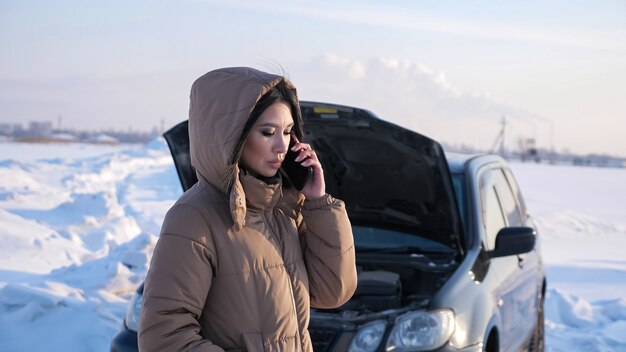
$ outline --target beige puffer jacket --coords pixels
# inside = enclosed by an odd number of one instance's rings
[[[192,164],[196,169],[200,181],[187,191],[167,213],[145,282],[144,297],[139,332],[139,351],[312,351],[308,328],[310,307],[330,308],[339,306],[350,298],[356,287],[356,274],[352,232],[343,202],[327,195],[321,199],[303,202],[303,196],[294,190],[283,188],[280,178],[276,184],[269,184],[237,170],[232,188],[226,189],[224,175],[238,139],[251,111],[260,97],[284,78],[248,68],[229,68],[208,72],[192,85],[189,125]]]

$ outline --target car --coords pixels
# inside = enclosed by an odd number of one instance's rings
[[[540,236],[512,172],[502,157],[485,154],[465,155],[445,152],[439,143],[423,135],[380,119],[367,110],[340,105],[314,102],[301,102],[306,141],[312,145],[324,167],[327,191],[345,202],[354,233],[358,279],[357,291],[348,302],[336,309],[312,309],[309,330],[315,352],[434,351],[544,351],[544,299],[547,281],[541,254]],[[187,122],[182,122],[164,134],[170,148],[183,189],[191,187],[197,180],[190,162]],[[131,301],[121,332],[112,341],[112,351],[137,351],[137,331],[143,287],[141,285]]]

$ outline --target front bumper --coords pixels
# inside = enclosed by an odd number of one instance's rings
[[[482,352],[483,350],[483,344],[481,343],[477,343],[479,344],[476,344],[460,348],[457,348],[448,344],[444,346],[437,350],[437,352]]]
[[[310,328],[309,331],[313,346],[315,352],[343,352],[348,351],[350,344],[356,333],[356,331],[346,331],[327,329]],[[473,345],[462,347],[460,348],[447,344],[436,350],[436,352],[483,352],[483,343],[478,343]],[[379,352],[385,352],[385,342],[387,339],[389,332],[389,328],[383,338],[381,344],[376,351]]]

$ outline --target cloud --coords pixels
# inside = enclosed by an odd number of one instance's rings
[[[372,111],[384,119],[450,143],[463,143],[489,149],[499,131],[502,116],[506,116],[511,128],[509,138],[510,143],[523,134],[529,134],[536,126],[535,122],[543,118],[537,114],[513,105],[498,101],[486,93],[466,92],[449,81],[443,72],[431,68],[421,63],[393,58],[374,58],[367,61],[361,61],[329,53],[295,65],[290,65],[289,74],[298,88],[301,99],[335,103],[359,107]]]
[[[538,121],[543,117],[512,104],[496,100],[487,93],[467,92],[447,78],[445,73],[418,62],[388,57],[374,58],[363,60],[328,53],[300,62],[285,62],[285,72],[295,83],[303,100],[320,101],[360,107],[371,111],[384,119],[449,143],[462,143],[489,149],[499,131],[501,117],[506,116],[512,129],[507,134],[509,143],[515,143],[516,134],[533,134],[536,127],[546,126]],[[4,108],[0,113],[0,121],[10,122],[34,120],[55,120],[62,114],[64,125],[79,128],[113,127],[117,129],[132,127],[147,130],[159,123],[160,119],[166,119],[168,126],[187,117],[189,82],[193,81],[195,73],[177,71],[104,78],[84,76],[16,80],[0,79],[0,93],[4,93]],[[279,67],[265,69],[282,73]]]

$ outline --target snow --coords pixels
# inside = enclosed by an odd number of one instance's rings
[[[119,143],[119,141],[115,138],[111,136],[101,133],[99,134],[93,135],[88,138],[87,139],[88,142],[94,143],[115,144]]]
[[[0,188],[0,351],[107,351],[113,336],[121,326],[130,297],[144,277],[164,214],[182,192],[164,140],[156,140],[146,146],[110,146],[74,144],[43,145],[3,142],[0,146]]]
[[[111,339],[119,330],[132,294],[145,275],[164,214],[181,194],[180,185],[164,140],[157,139],[146,145],[29,144],[0,141],[0,351],[105,351],[109,349]],[[546,342],[548,351],[626,351],[626,169],[582,167],[512,162],[511,166],[523,191],[529,209],[538,224],[548,276],[548,290],[546,300]]]
[[[524,193],[526,201],[537,222],[542,240],[543,257],[547,265],[548,289],[546,304],[546,343],[550,351],[626,351],[626,214],[626,169],[583,167],[576,166],[512,163],[512,168]]]

